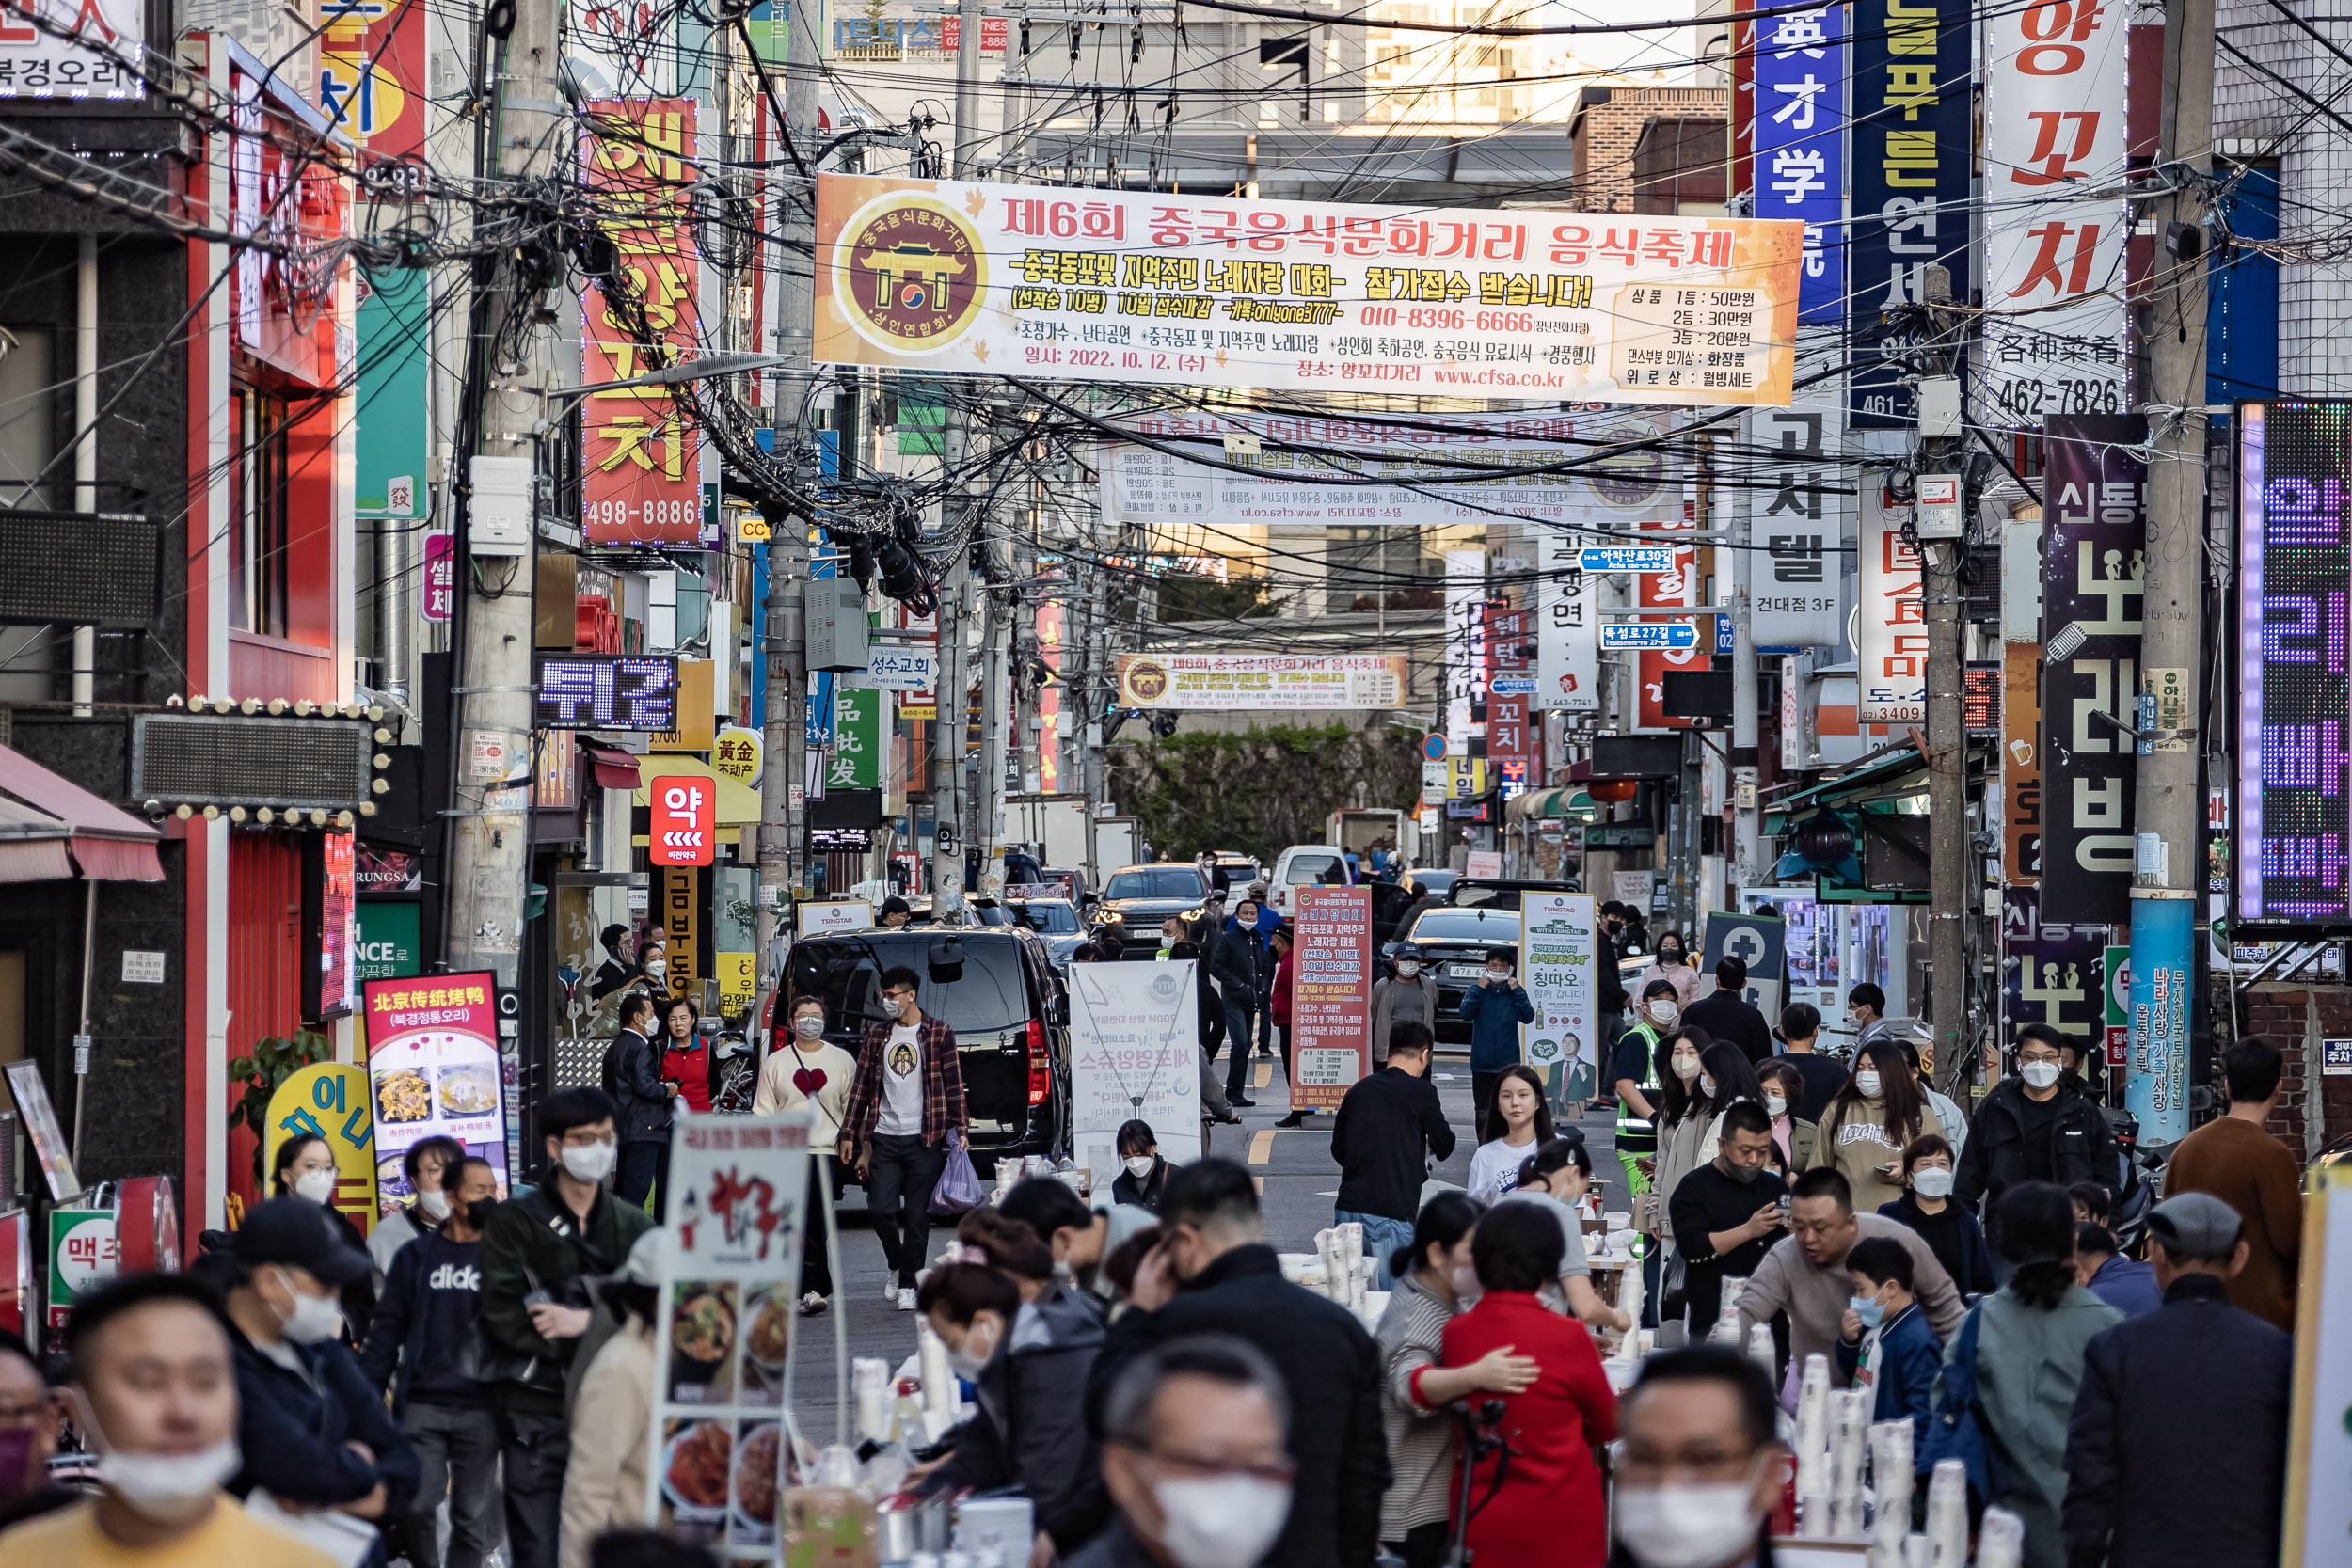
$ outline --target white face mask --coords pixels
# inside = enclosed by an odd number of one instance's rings
[[[1667,1000],[1661,999],[1649,1003],[1647,1010],[1652,1020],[1662,1025],[1672,1023],[1677,1014],[1677,1008],[1674,1003]]]
[[[1760,1525],[1751,1510],[1753,1484],[1746,1481],[1725,1484],[1618,1488],[1616,1498],[1616,1527],[1619,1539],[1642,1568],[1710,1568],[1732,1560],[1753,1546]]]
[[[1450,1276],[1450,1283],[1458,1302],[1465,1306],[1475,1302],[1483,1293],[1483,1287],[1477,1276],[1473,1266],[1466,1264],[1452,1269]]]
[[[2054,1061],[2037,1060],[2023,1064],[2019,1072],[2026,1084],[2035,1088],[2048,1088],[2056,1083],[2061,1074],[2061,1065]]]
[[[900,998],[885,997],[880,1002],[885,1016],[895,1020],[900,1016],[903,1010],[904,1003]]]
[[[560,1161],[564,1170],[577,1180],[593,1183],[601,1181],[611,1173],[617,1160],[617,1147],[614,1141],[604,1140],[583,1146],[566,1145],[562,1148]]]
[[[1411,959],[1400,959],[1394,964],[1398,977],[1410,979],[1418,975],[1422,967],[1420,961]]]
[[[1148,1178],[1156,1164],[1156,1156],[1147,1154],[1128,1157],[1122,1163],[1129,1175],[1139,1180]]]
[[[1874,1098],[1880,1095],[1882,1088],[1882,1074],[1873,1070],[1864,1070],[1854,1074],[1854,1085],[1858,1092],[1866,1098]]]
[[[810,1016],[794,1019],[793,1031],[796,1037],[804,1040],[816,1040],[821,1037],[825,1022],[820,1018]]]
[[[986,1339],[981,1338],[981,1324],[977,1321],[967,1329],[963,1349],[946,1347],[949,1367],[959,1378],[966,1382],[976,1382],[981,1370],[993,1354],[997,1342],[997,1331],[991,1325]]]
[[[1918,1196],[1932,1198],[1942,1198],[1949,1196],[1954,1186],[1954,1172],[1939,1167],[1922,1167],[1913,1174],[1913,1188]]]
[[[1491,983],[1499,984],[1507,983],[1511,976],[1511,971],[1507,970],[1489,968],[1485,973],[1486,980]]]
[[[337,1174],[333,1169],[309,1171],[297,1177],[292,1185],[294,1195],[319,1205],[326,1205],[333,1196],[337,1180]]]
[[[1686,1084],[1700,1076],[1700,1064],[1696,1056],[1678,1055],[1673,1057],[1670,1064],[1676,1076]]]
[[[446,1221],[451,1212],[451,1204],[445,1191],[428,1189],[419,1194],[419,1206],[427,1218],[437,1223]]]
[[[242,1466],[241,1449],[232,1438],[189,1454],[135,1454],[107,1450],[98,1460],[98,1476],[103,1485],[140,1516],[163,1525],[189,1521],[209,1509],[220,1489]]]
[[[1703,1094],[1711,1099],[1715,1093],[1715,1084],[1711,1077],[1702,1073],[1699,1079],[1700,1087]]]
[[[660,958],[651,958],[646,960],[644,966],[644,972],[649,978],[658,979],[666,978],[666,959]]]
[[[292,1298],[293,1309],[280,1326],[285,1338],[295,1344],[321,1343],[337,1338],[342,1329],[343,1319],[338,1301],[332,1297],[312,1296],[295,1287],[281,1272],[281,1278]]]
[[[1786,1113],[1788,1106],[1785,1097],[1768,1094],[1763,1102],[1770,1117],[1777,1118]]]
[[[1257,1563],[1279,1535],[1291,1511],[1291,1488],[1244,1473],[1202,1479],[1163,1477],[1153,1483],[1153,1495],[1164,1518],[1164,1544],[1178,1568],[1248,1568]]]

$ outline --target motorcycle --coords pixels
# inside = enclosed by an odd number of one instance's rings
[[[2122,1256],[2139,1257],[2146,1237],[2148,1215],[2158,1201],[2169,1148],[2142,1149],[2138,1147],[2139,1124],[2128,1111],[2110,1108],[2105,1111],[2118,1148],[2119,1170],[2112,1201],[2112,1230]]]

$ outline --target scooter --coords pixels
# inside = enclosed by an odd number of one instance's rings
[[[2142,1149],[2138,1147],[2139,1124],[2128,1111],[2109,1108],[2105,1111],[2117,1145],[2120,1167],[2114,1191],[2111,1229],[2122,1256],[2139,1257],[2146,1235],[2148,1217],[2159,1197],[2169,1148]]]

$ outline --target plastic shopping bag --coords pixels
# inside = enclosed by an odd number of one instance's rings
[[[940,1178],[934,1188],[929,1206],[929,1213],[938,1217],[957,1216],[981,1205],[984,1196],[983,1189],[960,1131],[950,1129],[946,1135],[947,1158]]]

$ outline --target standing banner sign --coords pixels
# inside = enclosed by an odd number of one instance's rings
[[[1522,1059],[1545,1074],[1555,1104],[1590,1101],[1597,1093],[1598,1039],[1597,899],[1591,895],[1528,892],[1522,895],[1518,973],[1536,1012],[1533,1022],[1521,1027]]]
[[[2352,1336],[2322,1329],[2352,1316],[2352,1162],[2338,1161],[2316,1165],[2307,1176],[2296,1317],[2305,1331],[2296,1336],[2285,1513],[2280,1568],[2335,1568],[2344,1560],[2344,1543],[2352,1536],[2352,1490],[2340,1482],[2352,1469]]]
[[[1138,1118],[1152,1125],[1163,1156],[1179,1165],[1200,1157],[1199,990],[1207,980],[1197,959],[1148,963],[1074,964],[1070,967],[1073,1142],[1075,1161],[1092,1172],[1094,1192],[1106,1195],[1121,1167],[1115,1134],[1125,1121]]]
[[[724,1560],[775,1560],[778,1507],[785,1473],[783,1411],[788,1401],[787,1363],[795,1325],[803,1228],[808,1220],[811,1111],[790,1116],[683,1115],[675,1125],[669,1172],[669,1223],[660,1232],[655,1383],[644,1507],[648,1524],[685,1542],[710,1547]]]
[[[379,1157],[370,1101],[368,1071],[358,1067],[322,1062],[302,1069],[285,1080],[272,1095],[266,1111],[263,1170],[273,1168],[278,1151],[291,1136],[319,1136],[326,1141],[336,1162],[337,1179],[332,1206],[366,1234],[377,1218]],[[390,1162],[395,1174],[399,1170],[397,1157]],[[404,987],[410,982],[384,982]]]
[[[2125,1081],[2125,1106],[2139,1122],[2143,1136],[2158,1146],[2179,1142],[2189,1132],[2188,1070],[2193,998],[2192,982],[2198,902],[2192,895],[2169,897],[2139,896],[2130,901],[2132,948],[2138,959],[2130,963],[2128,1060]]]
[[[1300,887],[1295,894],[1294,979],[1290,1052],[1291,1109],[1335,1109],[1350,1086],[1370,1071],[1370,1010],[1372,977],[1371,893],[1368,887]]]
[[[1716,965],[1726,957],[1740,958],[1749,973],[1741,996],[1769,1021],[1777,1021],[1786,992],[1787,922],[1777,916],[1711,911],[1707,915],[1702,963],[1710,976]]]
[[[1903,539],[1903,517],[1887,505],[1881,470],[1861,469],[1859,608],[1856,640],[1860,721],[1866,724],[1913,724],[1925,722],[1928,639],[1924,621],[1923,563],[1918,546]]]
[[[369,1069],[378,1135],[376,1150],[385,1196],[412,1200],[401,1162],[408,1148],[427,1135],[452,1136],[493,1166],[502,1197],[509,1171],[501,1060],[497,1027],[495,975],[490,971],[368,982],[364,989]]]

